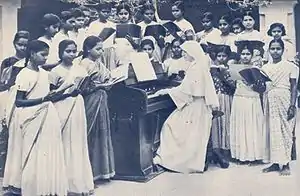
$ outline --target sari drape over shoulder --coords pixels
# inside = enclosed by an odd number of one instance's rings
[[[54,104],[59,114],[60,120],[62,124],[61,127],[61,131],[65,158],[68,181],[69,188],[68,189],[69,193],[76,194],[87,194],[93,191],[94,188],[92,172],[89,156],[88,150],[87,133],[87,124],[83,97],[79,95],[75,97],[69,97],[63,100],[59,101]],[[74,82],[75,77],[84,77],[88,75],[85,69],[79,66],[74,65],[69,69],[64,68],[60,65],[51,70],[51,78],[59,77],[63,78],[65,82]]]
[[[104,179],[108,179],[112,178],[115,174],[114,161],[114,156],[112,142],[111,137],[110,122],[108,106],[108,100],[106,90],[98,90],[84,96],[85,107],[86,111],[88,133],[87,137],[88,137],[89,154],[93,172],[94,180]],[[95,72],[99,73],[92,80],[99,82],[103,82],[110,77],[109,71],[99,62],[94,62],[88,59],[83,59],[79,65],[83,67],[88,71],[89,74]]]
[[[209,140],[212,118],[211,107],[219,107],[218,98],[216,94],[212,79],[208,70],[203,67],[207,67],[198,61],[195,61],[187,71],[187,73],[180,86],[174,88],[170,90],[169,94],[178,108],[170,115],[162,127],[161,136],[161,143],[154,161],[164,167],[171,170],[184,173],[197,172],[203,172],[205,163],[207,145]],[[190,51],[187,47],[185,50],[191,55]],[[202,57],[205,63],[205,56],[203,53]]]
[[[291,161],[291,153],[293,141],[293,131],[296,123],[295,118],[288,121],[287,118],[287,112],[290,105],[291,95],[290,82],[290,78],[298,79],[299,72],[299,68],[295,65],[287,61],[282,61],[276,64],[266,64],[263,69],[272,81],[267,87],[264,100],[265,106],[265,120],[266,128],[268,132],[268,136],[266,142],[266,148],[268,151],[268,157],[267,161],[284,165]]]
[[[19,107],[14,110],[14,117],[11,122],[9,129],[10,135],[8,149],[8,153],[3,184],[4,189],[14,192],[22,191],[22,195],[26,196],[39,195],[67,195],[68,183],[67,185],[66,171],[60,127],[60,120],[57,111],[51,102],[45,102],[38,105],[27,107]],[[34,99],[46,96],[50,92],[49,87],[48,73],[40,68],[38,72],[24,68],[17,77],[16,84],[18,91],[26,91],[26,99]]]

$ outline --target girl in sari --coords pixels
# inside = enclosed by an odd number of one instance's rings
[[[65,94],[54,104],[59,114],[60,120],[62,124],[60,129],[61,131],[64,151],[68,182],[68,190],[69,194],[88,194],[93,191],[94,188],[92,171],[89,157],[87,137],[87,127],[86,114],[83,97],[77,91],[74,86]],[[77,54],[77,47],[74,41],[70,40],[63,40],[59,45],[59,56],[61,60],[61,63],[51,71],[52,88],[56,88],[62,85],[66,85],[73,84],[78,86],[78,81],[88,76],[88,74],[83,67],[73,65],[73,61]],[[64,81],[63,84],[59,85],[58,81]]]
[[[273,164],[263,170],[263,172],[269,172],[278,171],[282,175],[290,175],[290,170],[289,163],[291,160],[291,155],[293,140],[293,133],[295,125],[297,90],[297,82],[299,74],[299,68],[294,64],[282,59],[282,56],[285,49],[283,41],[274,39],[270,43],[269,50],[273,63],[269,63],[263,66],[263,69],[272,81],[267,86],[267,90],[265,94],[265,116],[266,126],[269,136],[266,148],[268,151],[269,156],[267,160]]]
[[[163,125],[161,133],[161,141],[160,146],[154,159],[154,163],[162,166],[167,169],[178,172],[189,173],[200,172],[204,171],[206,155],[206,151],[210,133],[212,118],[212,110],[216,110],[219,105],[218,100],[210,73],[208,68],[209,61],[201,50],[200,45],[196,42],[191,41],[183,44],[182,48],[185,52],[185,58],[191,62],[191,67],[187,70],[186,75],[181,84],[177,87],[169,89],[164,89],[157,92],[158,95],[169,94],[175,103],[177,108],[168,118]]]
[[[8,149],[8,153],[3,184],[4,189],[12,194],[28,196],[37,195],[67,195],[68,183],[67,185],[66,171],[60,127],[61,127],[59,116],[54,106],[51,101],[55,98],[55,94],[49,95],[50,91],[50,84],[48,72],[38,67],[45,63],[49,52],[49,46],[41,41],[35,40],[28,43],[26,66],[18,75],[16,81],[17,93],[15,101],[16,108],[14,112],[14,117],[9,127],[10,131]]]
[[[265,88],[264,84],[257,80],[257,84],[249,84],[243,80],[236,80],[236,87],[232,102],[230,121],[230,144],[231,156],[240,163],[258,164],[264,159],[265,155],[264,151],[263,138],[265,135],[265,130],[263,124],[263,120],[264,116],[260,99],[260,93],[264,92]],[[251,62],[253,55],[253,40],[248,42],[239,42],[238,47],[238,52],[240,55],[240,59],[241,63],[245,65],[245,68],[250,68],[254,66]]]
[[[98,37],[94,36],[90,36],[85,39],[83,47],[83,58],[79,65],[86,69],[89,75],[96,73],[96,75],[94,75],[90,84],[90,91],[83,94],[84,99],[86,112],[88,133],[87,138],[88,136],[89,155],[93,171],[94,181],[101,179],[109,179],[113,177],[115,173],[114,164],[114,156],[112,142],[111,138],[110,121],[109,115],[107,95],[106,91],[101,89],[97,88],[95,83],[103,83],[110,78],[110,72],[99,60],[103,52],[103,44],[102,40]]]

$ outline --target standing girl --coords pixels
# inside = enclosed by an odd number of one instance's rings
[[[280,23],[272,23],[267,33],[269,37],[269,44],[273,39],[277,40],[281,39],[283,41],[284,45],[284,50],[283,54],[282,59],[285,60],[293,61],[295,56],[296,56],[296,49],[294,44],[291,40],[287,38],[286,31],[284,25]],[[266,52],[265,55],[269,63],[272,63],[272,58],[269,52]],[[266,48],[265,51],[268,51],[268,48]],[[268,44],[265,45],[268,47]]]
[[[238,39],[239,40],[258,40],[263,41],[263,37],[261,33],[258,31],[254,29],[255,22],[255,18],[253,12],[251,11],[246,11],[243,16],[243,20],[242,23],[244,27],[244,30],[239,34]]]
[[[229,165],[229,163],[223,160],[222,161],[223,157],[229,158],[230,142],[230,120],[232,97],[234,89],[232,89],[232,85],[228,85],[224,80],[228,79],[229,75],[221,75],[220,69],[228,68],[228,64],[227,64],[231,54],[231,50],[229,46],[225,45],[216,45],[213,50],[214,50],[216,57],[215,55],[214,65],[211,66],[211,73],[214,83],[217,95],[218,95],[220,107],[219,110],[225,114],[222,117],[214,119],[212,123],[212,131],[211,135],[212,139],[212,145],[213,151],[219,158],[219,163],[222,168],[227,168]]]
[[[196,40],[202,44],[206,44],[208,42],[215,43],[219,38],[221,33],[219,29],[213,27],[213,23],[214,17],[212,13],[210,12],[205,12],[202,19],[202,23],[204,30],[202,31],[197,33],[196,36]]]
[[[291,153],[293,141],[293,132],[295,124],[297,89],[297,82],[299,74],[299,68],[294,64],[282,59],[282,56],[285,49],[283,41],[274,39],[269,43],[269,50],[273,63],[269,63],[262,67],[263,69],[272,81],[270,85],[267,85],[265,104],[265,110],[266,126],[269,134],[269,141],[267,146],[270,156],[268,160],[273,164],[269,167],[264,169],[263,172],[269,172],[276,171],[280,172],[280,175],[290,175],[290,170],[289,163],[291,160]]]
[[[219,28],[220,32],[221,30],[220,39],[220,43],[218,44],[226,45],[230,46],[231,50],[235,52],[237,51],[236,49],[235,42],[237,38],[235,34],[230,32],[231,28],[231,19],[229,15],[223,15],[219,20],[219,24],[218,22]]]
[[[144,18],[142,22],[138,23],[139,26],[141,26],[142,36],[144,36],[145,30],[148,25],[154,25],[158,23],[156,22],[155,21],[155,11],[156,13],[155,7],[151,4],[146,3],[146,4],[143,5],[142,10],[143,18]]]
[[[171,58],[167,59],[164,63],[165,70],[167,74],[167,76],[173,78],[171,77],[177,78],[180,80],[184,79],[180,75],[180,73],[185,72],[186,72],[190,65],[190,62],[186,60],[187,59],[183,57],[183,52],[180,46],[181,46],[181,41],[178,39],[174,39],[171,44],[171,51],[172,53]]]
[[[67,195],[68,184],[62,144],[60,119],[56,110],[51,102],[53,97],[48,95],[50,92],[50,84],[48,80],[48,72],[38,67],[45,63],[49,52],[49,47],[45,42],[34,40],[28,44],[26,62],[26,66],[18,75],[16,81],[17,90],[16,101],[16,108],[14,112],[14,117],[9,128],[10,132],[8,149],[8,153],[3,184],[4,189],[12,193],[26,196],[37,195]]]
[[[183,1],[177,1],[175,2],[174,2],[171,8],[172,10],[172,15],[174,16],[175,20],[173,22],[180,28],[183,33],[187,31],[187,30],[191,30],[195,33],[194,28],[192,24],[184,18],[184,6]]]
[[[102,40],[98,37],[94,36],[90,36],[85,39],[83,49],[83,58],[79,65],[86,69],[89,75],[96,73],[89,85],[90,90],[84,93],[84,99],[86,112],[88,133],[87,138],[88,136],[89,155],[93,171],[94,181],[101,179],[109,179],[113,177],[115,173],[114,162],[114,156],[112,142],[111,137],[110,122],[108,106],[107,93],[103,90],[96,88],[96,83],[102,83],[109,79],[110,79],[110,73],[108,69],[100,62],[100,58],[103,52],[103,45]]]
[[[87,194],[94,189],[92,170],[89,158],[87,136],[87,126],[84,103],[83,97],[75,90],[70,94],[66,94],[61,99],[61,100],[55,103],[55,107],[57,108],[62,125],[61,126],[62,138],[64,150],[66,167],[67,171],[69,187],[68,190],[70,194]],[[59,85],[58,81],[65,81],[60,85],[69,84],[76,84],[77,79],[86,77],[88,75],[85,69],[79,66],[73,65],[73,61],[77,54],[77,47],[74,41],[70,40],[63,40],[59,45],[59,56],[61,60],[61,63],[51,71],[52,85],[53,88],[57,88]]]
[[[263,124],[263,112],[260,100],[260,93],[264,92],[265,86],[258,81],[258,83],[253,85],[247,83],[243,80],[237,80],[235,93],[233,97],[230,121],[230,147],[232,158],[233,158],[242,162],[254,162],[261,161],[264,157],[264,153],[263,138],[265,135],[265,130]],[[254,44],[251,41],[247,42],[238,42],[238,52],[240,55],[240,59],[241,63],[245,65],[245,68],[252,67],[251,60],[253,56],[253,49],[251,46]]]

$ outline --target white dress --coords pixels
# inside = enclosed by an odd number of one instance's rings
[[[94,188],[92,171],[88,153],[87,132],[87,126],[83,96],[79,95],[76,97],[69,97],[54,104],[57,109],[62,124],[61,128],[67,173],[68,177],[69,189],[69,193],[82,194],[87,194],[92,191]],[[51,70],[51,78],[62,77],[66,83],[73,83],[76,77],[84,77],[88,75],[85,70],[85,69],[77,65],[73,65],[69,70],[59,65]]]
[[[63,149],[61,133],[61,125],[59,117],[54,105],[50,102],[45,102],[38,105],[27,107],[19,107],[14,110],[14,116],[10,124],[9,130],[8,153],[3,184],[4,188],[11,186],[22,191],[22,195],[26,196],[39,195],[67,195],[68,184]],[[24,67],[17,77],[16,84],[17,90],[27,92],[26,99],[34,99],[46,96],[50,91],[50,86],[48,78],[48,72],[42,69],[37,72]]]
[[[241,161],[251,161],[260,160],[264,159],[264,145],[263,137],[265,136],[264,121],[264,117],[259,94],[251,89],[251,88],[242,81],[238,80],[236,86],[236,90],[233,98],[231,111],[230,122],[230,148],[232,157]]]

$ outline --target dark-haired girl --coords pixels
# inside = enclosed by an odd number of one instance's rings
[[[15,83],[16,78],[19,72],[24,68],[25,64],[26,49],[29,38],[29,32],[25,31],[20,31],[15,34],[15,36],[13,42],[16,52],[14,56],[4,59],[1,65],[0,74],[1,72],[0,79],[0,119],[5,119],[7,124],[9,120],[8,121],[7,117],[10,116],[10,109],[13,105],[13,99],[15,98],[15,94],[12,94],[13,90],[11,88]]]
[[[55,44],[54,39],[53,39],[58,32],[59,32],[60,24],[60,19],[57,15],[50,13],[46,14],[45,14],[42,19],[42,25],[44,29],[44,33],[43,36],[39,37],[38,40],[42,41],[48,44],[50,48],[49,52],[49,56],[46,63],[49,64],[50,67],[52,67],[58,63],[59,59],[57,55],[57,44]]]
[[[15,101],[15,106],[14,115],[9,127],[10,133],[8,147],[8,153],[3,184],[4,189],[11,194],[28,196],[35,195],[67,195],[67,191],[68,187],[67,178],[61,133],[61,125],[58,113],[51,101],[54,96],[50,94],[50,83],[48,79],[48,72],[40,68],[46,61],[49,51],[49,46],[41,41],[35,40],[28,43],[26,65],[17,76],[16,83],[17,91]]]
[[[94,36],[90,36],[85,39],[83,49],[83,56],[79,66],[85,68],[89,75],[96,73],[93,77],[91,82],[89,85],[89,90],[83,94],[85,105],[86,115],[87,119],[89,154],[90,159],[93,171],[94,181],[101,179],[109,179],[113,177],[115,173],[113,148],[112,144],[110,126],[109,113],[107,99],[107,93],[103,90],[96,87],[98,83],[104,83],[105,81],[110,79],[110,71],[100,62],[100,58],[103,52],[103,44],[102,40],[98,37]]]
[[[263,172],[271,172],[275,171],[280,173],[280,175],[290,175],[290,170],[289,163],[291,160],[291,153],[293,141],[293,132],[295,124],[297,89],[297,82],[299,74],[299,68],[295,65],[287,61],[282,58],[285,49],[283,40],[277,39],[270,41],[269,47],[269,51],[272,58],[272,63],[269,63],[263,66],[263,69],[272,81],[267,85],[267,89],[265,95],[265,110],[266,126],[269,136],[269,141],[267,146],[270,156],[268,160],[273,164],[269,167],[264,169]]]
[[[265,135],[265,130],[263,124],[263,116],[264,118],[260,97],[260,93],[263,93],[265,89],[265,85],[259,82],[258,80],[256,84],[248,84],[244,79],[236,80],[236,87],[232,102],[230,122],[230,148],[232,157],[240,162],[245,163],[260,163],[265,157],[265,152],[263,139]],[[244,43],[240,42],[238,45],[238,52],[240,56],[240,64],[243,64],[245,68],[249,68],[256,65],[252,65],[251,61],[253,57],[253,47],[252,49],[253,42],[249,41]]]
[[[231,31],[236,35],[240,34],[241,32],[245,30],[244,26],[243,25],[243,20],[241,18],[237,18],[233,20],[232,23],[231,27]]]
[[[171,58],[170,58],[164,61],[164,65],[166,73],[167,73],[168,77],[172,77],[172,75],[181,80],[183,79],[183,75],[181,75],[181,73],[185,73],[189,67],[190,66],[190,62],[186,60],[183,56],[183,52],[180,46],[181,45],[181,41],[178,39],[174,39],[171,44],[171,53],[172,51]]]
[[[218,24],[220,32],[221,30],[220,39],[220,43],[218,44],[226,45],[230,46],[231,50],[235,52],[237,51],[237,49],[235,45],[235,40],[236,42],[237,36],[233,33],[231,33],[231,19],[229,15],[224,15],[219,19]]]
[[[188,30],[193,30],[194,33],[195,31],[193,25],[188,21],[184,18],[184,5],[183,1],[177,1],[173,3],[171,8],[172,10],[172,14],[175,19],[173,22],[180,28],[182,32],[186,32]]]
[[[286,32],[285,26],[281,23],[272,23],[267,33],[269,37],[268,42],[269,44],[273,39],[277,40],[281,39],[283,41],[284,45],[284,49],[282,59],[285,60],[293,61],[295,56],[296,56],[296,52],[294,43],[287,37]],[[269,62],[270,63],[272,63],[272,58],[269,52],[265,52],[265,56]],[[269,51],[268,50],[268,49],[269,48],[265,48],[265,51]],[[270,46],[267,44],[266,44],[266,47]]]
[[[219,38],[221,33],[219,29],[213,27],[214,16],[213,15],[211,12],[205,12],[202,18],[202,23],[204,30],[201,31],[196,34],[196,40],[199,42],[204,44],[208,42],[215,43],[216,39],[218,39]]]
[[[89,194],[94,188],[92,171],[89,157],[87,135],[87,127],[86,114],[83,97],[79,93],[77,87],[72,87],[54,104],[59,114],[60,120],[62,124],[60,130],[61,130],[65,159],[68,181],[68,192],[71,194]],[[73,40],[63,40],[59,45],[59,56],[62,62],[51,71],[52,88],[54,89],[59,87],[59,86],[71,84],[77,84],[77,81],[88,76],[88,74],[84,68],[73,64],[73,61],[77,54],[77,46]]]
[[[228,69],[228,61],[231,55],[231,51],[230,46],[224,45],[216,45],[213,49],[215,54],[215,58],[210,70],[214,83],[217,95],[219,99],[220,109],[224,114],[223,116],[219,118],[213,119],[211,136],[212,138],[212,145],[213,151],[219,159],[220,166],[223,168],[227,168],[230,164],[224,160],[223,161],[224,157],[229,158],[230,142],[230,120],[232,97],[234,91],[233,86],[223,81],[229,79],[229,74],[225,74],[221,75],[223,73],[228,73],[222,69]]]
[[[8,88],[14,84],[16,77],[20,69],[24,67],[25,61],[26,49],[29,38],[29,32],[25,31],[20,31],[16,33],[14,38],[13,43],[15,50],[16,51],[14,56],[6,58],[2,62],[0,70],[0,74],[1,84],[4,85]],[[16,63],[21,60],[23,60],[23,61],[17,64]],[[16,64],[18,66],[13,66]]]
[[[254,29],[255,22],[255,18],[253,12],[251,11],[246,11],[243,15],[243,19],[242,23],[244,27],[244,30],[239,34],[238,39],[239,40],[258,40],[263,41],[263,37],[261,33],[258,31]]]
[[[130,6],[128,6],[130,5],[124,2],[121,2],[117,7],[117,12],[118,20],[120,24],[127,24],[132,23],[132,11]]]
[[[140,25],[142,29],[142,35],[144,35],[146,27],[149,25],[154,25],[158,23],[156,22],[155,21],[155,14],[156,10],[155,7],[151,4],[147,4],[147,3],[143,5],[142,10],[143,18],[144,18],[142,22],[138,23],[139,27]]]

